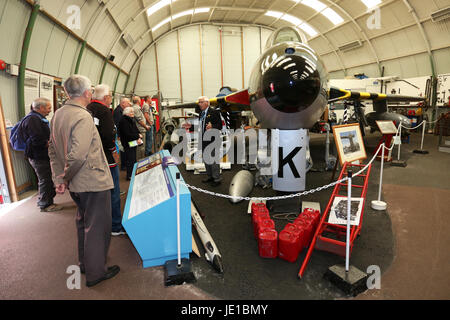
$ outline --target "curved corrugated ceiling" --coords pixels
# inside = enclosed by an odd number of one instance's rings
[[[450,0],[433,0],[425,2],[420,0],[96,0],[67,0],[63,1],[41,0],[41,5],[46,11],[51,12],[62,22],[66,17],[63,7],[78,2],[89,23],[77,33],[105,55],[115,54],[118,58],[117,64],[129,71],[145,50],[156,40],[178,27],[196,23],[209,23],[264,26],[273,29],[286,25],[296,25],[306,33],[310,44],[321,56],[338,62],[338,66],[329,71],[346,73],[360,65],[375,65],[377,71],[381,74],[381,66],[384,62],[420,54],[427,54],[429,58],[430,70],[435,70],[433,51],[450,47],[448,32],[440,34],[432,32],[436,26],[430,16],[432,12],[443,9],[450,4]],[[114,41],[104,44],[104,37],[95,35],[104,32],[114,33]],[[450,29],[449,19],[439,23],[439,28]],[[116,27],[111,30],[111,24]]]

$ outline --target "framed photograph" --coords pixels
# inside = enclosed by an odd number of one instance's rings
[[[343,225],[347,225],[347,201],[348,197],[336,196],[333,202],[332,207],[329,214],[328,223]],[[355,198],[351,198],[350,220],[350,224],[355,226],[359,225],[362,211],[363,198]]]
[[[397,128],[394,123],[394,122],[389,120],[385,120],[381,121],[382,120],[377,120],[376,123],[380,131],[383,135],[388,134],[396,134],[397,132]]]
[[[361,132],[360,128],[359,123],[353,123],[353,124],[334,126],[332,127],[336,146],[338,153],[341,166],[346,162],[352,163],[351,162],[359,160],[366,159],[367,157]]]

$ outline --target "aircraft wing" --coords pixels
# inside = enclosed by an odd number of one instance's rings
[[[413,96],[395,95],[391,95],[379,93],[358,92],[352,91],[331,87],[329,91],[329,98],[328,103],[332,102],[348,100],[373,100],[373,107],[375,111],[380,112],[387,112],[387,102],[422,102],[426,100],[426,97]]]
[[[251,110],[250,105],[250,101],[248,91],[247,89],[235,92],[234,92],[225,96],[211,98],[209,101],[211,106],[220,107],[224,111],[246,111]],[[171,106],[167,106],[164,108],[169,109],[192,108],[198,108],[198,101],[194,102],[179,104]]]

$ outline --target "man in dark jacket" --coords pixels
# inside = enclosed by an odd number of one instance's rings
[[[131,103],[129,99],[123,96],[120,100],[120,104],[114,109],[113,116],[115,124],[117,131],[119,127],[119,123],[122,118],[123,110],[126,108],[131,106]],[[120,151],[120,156],[121,170],[126,170],[126,160],[125,153],[124,151]],[[120,135],[118,135],[119,137],[120,139]]]
[[[214,138],[210,140],[205,140],[205,134],[208,130],[213,129],[222,130],[222,120],[220,114],[220,112],[210,107],[210,103],[208,97],[203,96],[198,99],[198,103],[201,111],[199,121],[199,127],[200,135],[202,142],[202,153],[203,161],[205,165],[207,176],[208,177],[201,182],[207,183],[211,183],[212,186],[218,186],[221,182],[220,171],[220,167],[219,163],[215,161],[209,164],[207,163],[211,161],[205,161],[205,157],[211,156],[213,159],[215,156],[215,150],[212,151],[210,155],[205,154],[205,148],[215,141]],[[191,124],[185,124],[184,127],[188,129],[191,127]]]
[[[116,134],[116,130],[110,105],[112,101],[112,95],[109,86],[104,84],[96,85],[93,95],[93,99],[90,104],[86,107],[92,114],[94,118],[94,122],[99,132],[102,143],[103,149],[107,159],[113,180],[114,187],[111,191],[112,221],[112,230],[111,235],[115,236],[127,234],[121,224],[122,218],[120,200],[120,194],[119,171],[118,165],[119,155],[115,145]]]
[[[38,180],[39,195],[37,203],[42,212],[56,212],[64,208],[53,203],[56,194],[54,184],[52,180],[52,175],[48,150],[48,144],[50,137],[49,121],[45,118],[51,111],[51,101],[45,98],[38,98],[33,101],[31,111],[23,121],[20,126],[20,130],[26,143],[25,156],[36,173]]]
[[[132,171],[135,163],[136,159],[137,146],[143,144],[142,137],[137,127],[136,123],[134,119],[134,111],[133,107],[128,107],[123,110],[123,115],[118,128],[122,145],[123,145],[125,154],[127,171],[126,179],[131,180]]]

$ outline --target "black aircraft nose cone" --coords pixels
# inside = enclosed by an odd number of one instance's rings
[[[262,79],[263,92],[265,97],[274,109],[286,113],[295,113],[307,108],[314,102],[320,92],[321,84],[320,75],[314,62],[308,59],[298,55],[287,55],[284,59],[280,59],[264,72]]]

